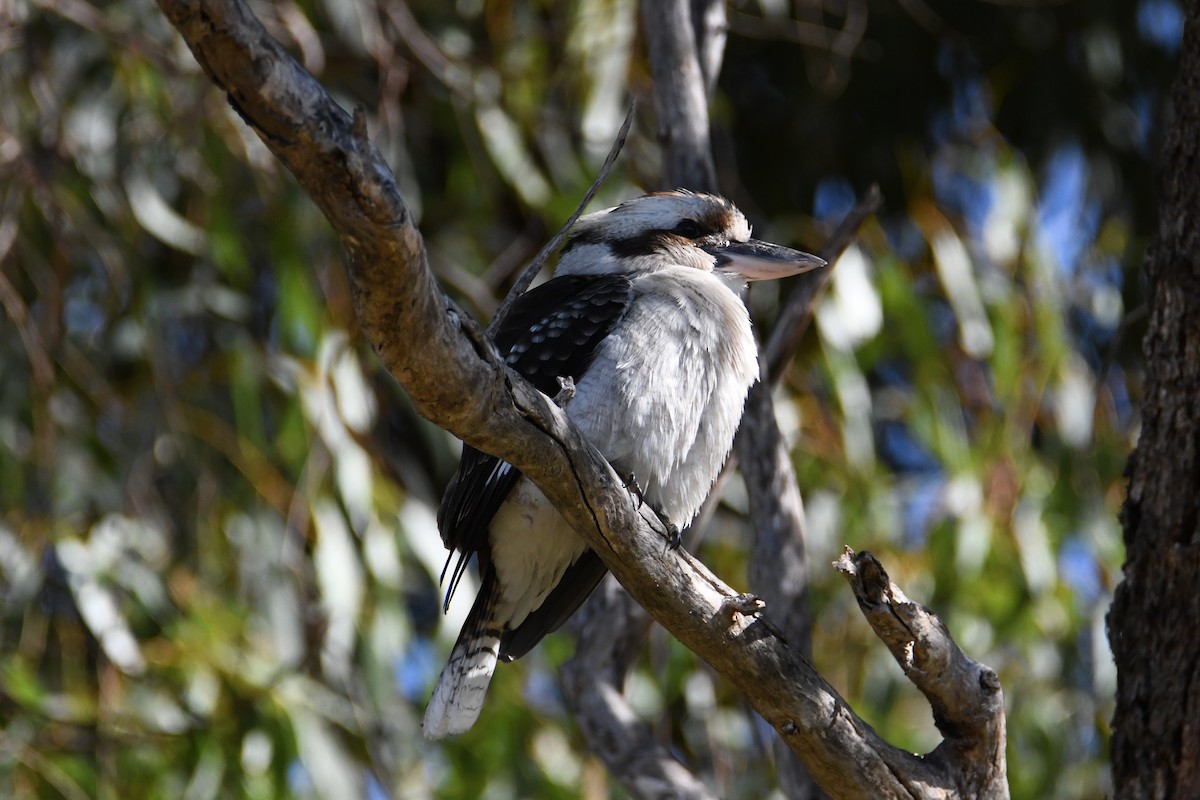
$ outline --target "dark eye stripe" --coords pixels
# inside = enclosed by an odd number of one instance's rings
[[[700,238],[712,232],[704,230],[697,221],[690,219],[684,219],[673,228],[671,232],[677,235],[690,239]]]
[[[664,237],[675,236],[696,242],[723,232],[726,222],[723,218],[709,219],[707,215],[702,221],[686,218],[670,229],[649,230],[621,239],[609,239],[601,226],[587,228],[571,235],[561,252],[560,258],[580,246],[598,244],[607,245],[613,254],[619,257],[634,257],[658,251],[666,246],[679,244]]]

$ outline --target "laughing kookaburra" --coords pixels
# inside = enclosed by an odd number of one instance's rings
[[[565,403],[567,416],[665,522],[679,531],[694,518],[729,453],[749,387],[758,377],[757,349],[742,293],[748,281],[792,275],[825,264],[815,256],[751,239],[748,221],[728,200],[710,195],[679,191],[647,195],[581,218],[568,235],[554,278],[522,295],[494,338],[509,365],[547,395],[560,393],[560,377],[573,379],[575,392]],[[582,605],[607,569],[533,484],[509,464],[465,445],[461,464],[442,501],[437,518],[444,544],[460,554],[447,588],[447,606],[471,555],[477,555],[482,586],[432,695],[424,719],[424,734],[433,739],[468,730],[477,719],[497,661],[518,659]]]

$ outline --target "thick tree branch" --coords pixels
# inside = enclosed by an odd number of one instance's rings
[[[832,269],[865,220],[878,209],[881,196],[876,187],[845,217],[821,252],[831,268],[798,276],[761,355],[763,379],[750,389],[733,456],[725,471],[740,467],[746,485],[754,533],[749,572],[750,586],[766,600],[781,631],[805,657],[810,656],[812,627],[809,591],[806,528],[802,499],[788,447],[776,420],[771,388],[780,382],[812,314],[812,310],[832,276]],[[776,762],[781,787],[791,800],[803,800],[822,796],[809,774],[779,740],[775,740]]]
[[[789,450],[777,424],[769,382],[760,381],[751,388],[746,401],[746,411],[737,437],[735,453],[747,490],[750,516],[754,523],[754,536],[748,571],[749,584],[765,601],[782,633],[805,658],[810,658],[812,629],[804,509]],[[791,800],[803,800],[822,796],[811,777],[779,738],[774,743],[776,768],[781,788]]]
[[[649,519],[643,516],[608,463],[576,431],[559,408],[505,367],[479,326],[453,308],[432,279],[420,237],[386,164],[367,139],[362,113],[351,119],[267,33],[239,0],[160,0],[161,7],[183,36],[199,63],[270,149],[284,162],[326,215],[345,246],[358,317],[380,360],[410,395],[417,411],[471,444],[508,461],[532,479],[608,565],[618,579],[659,622],[733,684],[798,753],[824,788],[839,797],[947,796],[957,788],[942,759],[921,759],[891,746],[859,719],[767,620],[687,552],[670,550]]]

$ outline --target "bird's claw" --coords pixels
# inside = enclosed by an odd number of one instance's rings
[[[682,544],[682,530],[676,525],[661,511],[652,504],[646,502],[644,491],[637,481],[635,474],[631,472],[624,477],[625,487],[636,501],[639,512],[645,505],[649,507],[663,527],[663,532],[670,550],[677,550]]]
[[[680,528],[660,514],[659,519],[665,525],[668,547],[672,551],[679,549],[682,544],[682,532]]]
[[[647,504],[657,520],[662,526],[662,532],[667,542],[667,546],[669,550],[676,550],[682,545],[682,533],[679,527],[672,522],[664,513],[651,504]]]
[[[565,408],[568,401],[569,401],[576,395],[576,386],[572,376],[559,376],[557,379],[559,386],[559,392],[554,396],[553,401],[561,408]]]
[[[638,482],[634,473],[631,472],[624,476],[624,486],[629,493],[636,501],[639,511],[645,503],[644,493]]]

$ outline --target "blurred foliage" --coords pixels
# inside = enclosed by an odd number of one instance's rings
[[[443,557],[432,514],[458,453],[454,439],[417,418],[358,337],[337,243],[315,209],[208,83],[150,0],[0,0],[0,441],[0,795],[7,797],[622,797],[566,716],[554,676],[572,647],[561,635],[498,674],[480,724],[463,738],[431,745],[418,732],[424,701],[467,605],[440,619],[437,580]],[[887,207],[846,254],[777,402],[808,504],[817,666],[890,741],[919,752],[938,742],[927,707],[859,617],[849,590],[826,566],[843,544],[875,551],[911,596],[935,608],[970,652],[999,671],[1010,711],[1008,763],[1014,798],[1097,797],[1107,791],[1106,751],[1115,677],[1102,620],[1122,559],[1116,513],[1123,494],[1121,471],[1137,429],[1139,266],[1154,225],[1153,158],[1183,21],[1178,0],[1028,2],[763,0],[731,6],[729,49],[713,112],[722,184],[770,239],[814,249],[870,182],[883,185]],[[632,0],[551,2],[278,0],[254,5],[266,25],[346,106],[365,105],[371,133],[396,170],[447,290],[482,317],[587,187],[632,95],[643,99],[637,132],[602,195],[607,202],[655,187],[658,159],[650,85]],[[767,727],[682,647],[658,630],[629,684],[629,698],[678,756],[725,798],[765,798],[774,784]],[[734,585],[745,586],[743,494],[732,481],[700,554]],[[761,328],[768,326],[778,298],[762,286],[750,297]]]

